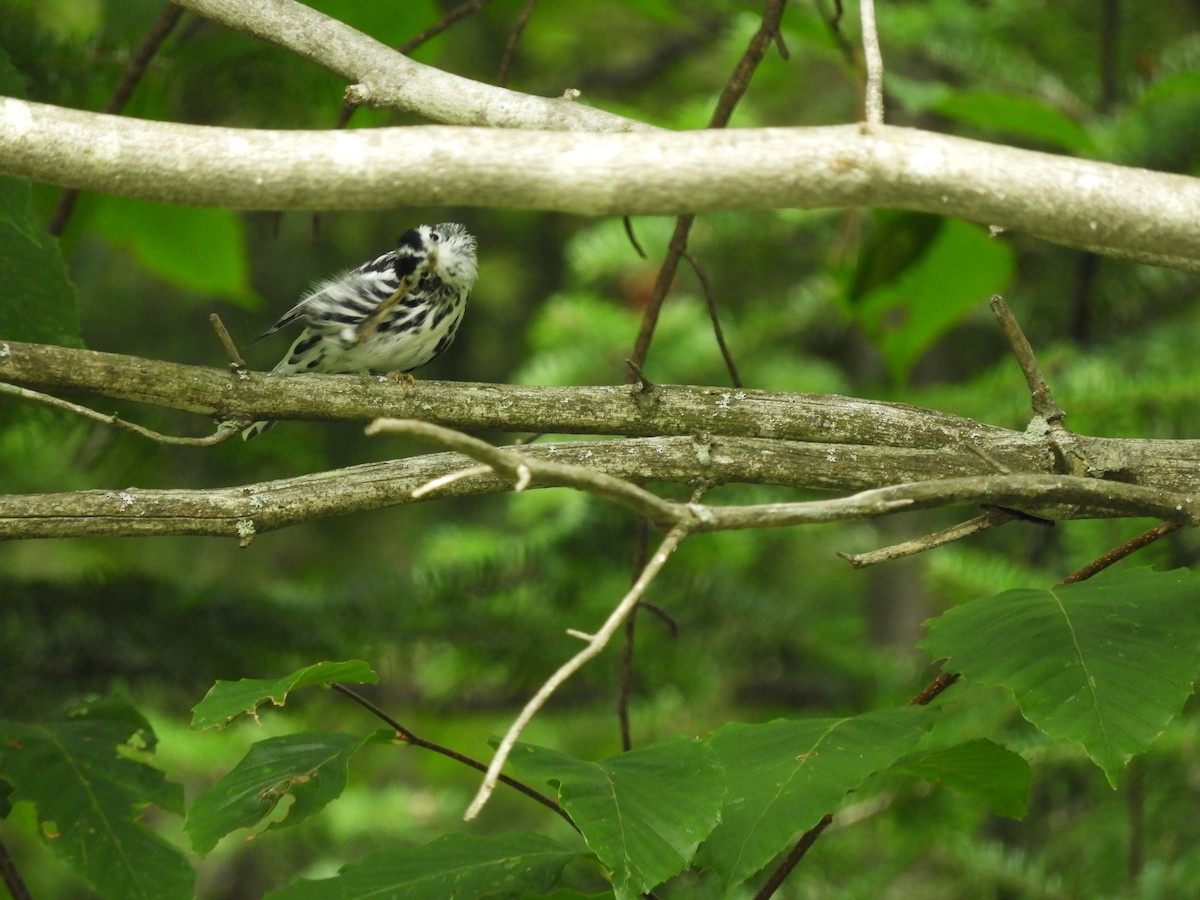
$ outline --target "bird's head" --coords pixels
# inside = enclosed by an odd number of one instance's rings
[[[475,238],[459,223],[444,223],[435,225],[421,225],[407,231],[398,239],[395,266],[396,276],[414,286],[427,277],[434,277],[460,289],[469,289],[475,281],[477,269]]]

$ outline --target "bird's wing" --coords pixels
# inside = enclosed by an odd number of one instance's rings
[[[354,325],[364,320],[385,300],[394,294],[399,284],[394,268],[395,252],[391,251],[352,270],[314,284],[302,298],[266,331],[258,337],[264,337],[299,323],[319,333],[336,333],[348,325]]]

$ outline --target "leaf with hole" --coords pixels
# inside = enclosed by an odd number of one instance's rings
[[[192,729],[199,730],[215,726],[223,727],[242,715],[256,715],[257,708],[269,701],[276,706],[283,706],[290,692],[300,687],[338,682],[375,683],[379,679],[367,663],[357,660],[338,662],[322,662],[301,669],[279,679],[242,679],[236,682],[218,680],[201,701],[193,709]]]

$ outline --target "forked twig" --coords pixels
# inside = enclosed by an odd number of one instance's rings
[[[602,651],[636,605],[664,564],[690,532],[685,526],[675,526],[666,536],[656,551],[650,558],[635,583],[614,609],[600,629],[593,635],[574,634],[587,640],[585,647],[553,673],[523,708],[502,739],[478,791],[463,817],[469,821],[476,817],[491,795],[504,765],[522,731],[556,690],[586,663]]]
[[[752,76],[778,33],[786,0],[767,0],[761,24],[720,95],[708,126],[709,129],[725,128],[737,104],[748,88]],[[662,305],[673,282],[680,260],[687,250],[689,234],[695,219],[694,213],[679,216],[665,257],[643,315],[631,359],[640,366],[644,366]]]

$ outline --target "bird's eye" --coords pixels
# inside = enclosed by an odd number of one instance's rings
[[[438,243],[442,241],[443,237],[441,233],[437,231],[430,231],[430,240],[435,243]]]

